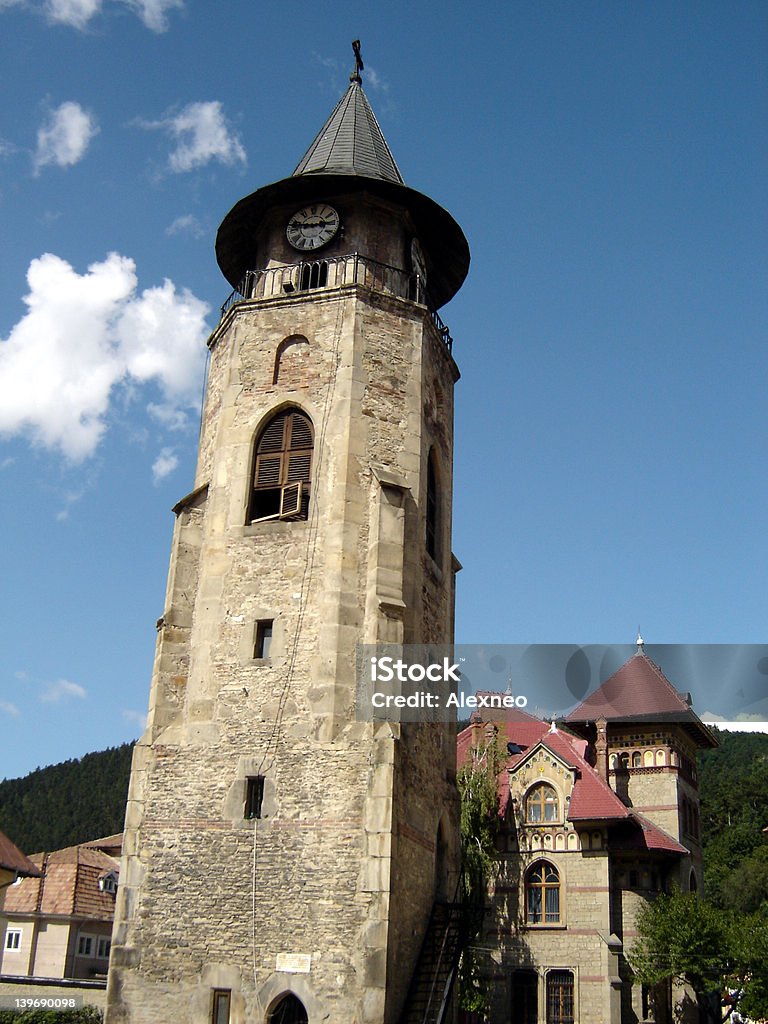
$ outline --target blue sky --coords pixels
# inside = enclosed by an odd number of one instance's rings
[[[226,0],[0,0],[0,73],[5,101],[0,116],[0,481],[2,488],[2,666],[0,670],[0,778],[136,737],[146,708],[157,618],[162,612],[174,503],[191,488],[206,336],[229,289],[212,256],[216,227],[240,196],[290,173],[347,84],[353,37],[363,40],[364,86],[407,183],[444,204],[463,226],[474,255],[469,280],[444,312],[462,375],[457,391],[454,548],[461,562],[456,638],[463,643],[632,643],[638,624],[649,644],[766,642],[768,541],[766,467],[767,304],[768,8],[760,2],[420,4],[256,4]]]

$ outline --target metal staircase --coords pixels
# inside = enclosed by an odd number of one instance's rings
[[[466,940],[466,907],[461,903],[435,902],[400,1020],[400,1024],[444,1024],[462,949]]]

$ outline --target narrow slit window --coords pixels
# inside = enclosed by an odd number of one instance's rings
[[[231,990],[223,989],[215,989],[213,992],[211,1020],[212,1024],[229,1024],[230,1018],[231,996]]]
[[[247,777],[246,784],[245,819],[260,819],[262,816],[262,811],[264,795],[264,784],[265,780],[262,775]]]
[[[426,525],[426,549],[431,558],[435,561],[439,561],[439,497],[438,478],[435,463],[434,449],[429,455],[427,463]]]
[[[273,624],[274,620],[260,620],[256,623],[254,657],[257,659],[269,659],[270,655],[273,636]]]

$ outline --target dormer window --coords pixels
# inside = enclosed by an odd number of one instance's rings
[[[540,783],[531,788],[526,796],[525,805],[525,820],[527,824],[544,824],[559,821],[559,802],[557,792],[550,784]]]
[[[99,890],[112,895],[116,895],[118,881],[116,873],[110,871],[109,873],[99,878],[98,883]]]

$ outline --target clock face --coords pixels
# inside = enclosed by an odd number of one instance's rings
[[[289,243],[295,248],[302,251],[311,251],[326,245],[337,233],[340,223],[339,214],[334,208],[326,204],[320,203],[302,208],[292,215],[287,225],[286,234]]]

